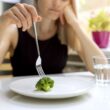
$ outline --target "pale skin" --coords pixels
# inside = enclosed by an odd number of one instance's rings
[[[37,9],[33,6],[25,4],[16,4],[15,6],[8,10],[0,16],[0,62],[1,64],[8,50],[11,54],[11,56],[13,56],[14,51],[16,48],[18,41],[18,33],[17,28],[22,28],[23,31],[27,31],[26,30],[34,37],[34,35],[32,31],[32,21],[37,22],[36,24],[39,26],[38,31],[39,40],[46,40],[50,38],[55,34],[57,30],[56,21],[58,19],[60,19],[62,25],[66,24],[67,34],[67,39],[68,45],[72,47],[75,50],[85,63],[88,70],[93,72],[92,59],[92,57],[97,55],[105,57],[103,53],[96,45],[87,35],[80,25],[80,24],[74,13],[76,13],[75,0],[38,0],[37,5]],[[76,37],[73,33],[73,30],[76,34]],[[41,8],[42,6],[43,8],[43,9]],[[65,19],[65,20],[63,19],[64,17]]]

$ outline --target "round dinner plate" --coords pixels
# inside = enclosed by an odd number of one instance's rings
[[[50,76],[54,81],[54,86],[51,90],[51,91],[48,92],[38,91],[35,90],[35,85],[40,78],[40,77],[36,76],[38,77],[34,76],[36,77],[30,77],[16,80],[12,82],[11,82],[10,86],[9,86],[12,91],[18,93],[18,94],[30,97],[46,99],[55,99],[68,98],[77,96],[87,93],[88,91],[89,90],[94,86],[95,82],[96,81],[92,78],[85,76]]]

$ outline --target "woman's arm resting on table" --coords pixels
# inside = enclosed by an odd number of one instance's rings
[[[70,28],[72,28],[72,30],[70,33],[69,31],[68,39],[67,37],[69,45],[76,50],[83,60],[85,62],[86,66],[88,69],[89,70],[93,72],[93,68],[92,59],[93,56],[101,56],[105,57],[104,53],[102,52],[92,40],[92,39],[89,38],[85,31],[81,26],[78,20],[75,16],[72,10],[72,7],[71,6],[67,6],[64,11],[64,13],[67,23],[68,23]],[[73,31],[75,32],[77,36],[74,36],[73,32],[72,34]]]

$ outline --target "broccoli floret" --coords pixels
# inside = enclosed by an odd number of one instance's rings
[[[52,87],[53,89],[54,84],[54,80],[49,77],[44,77],[42,78],[37,82],[35,86],[36,88],[36,90],[41,91],[45,91],[46,92],[51,90]]]

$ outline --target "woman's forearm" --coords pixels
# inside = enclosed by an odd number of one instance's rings
[[[92,57],[95,56],[103,56],[104,58],[104,54],[100,48],[99,50],[99,48],[94,42],[90,37],[89,39],[89,37],[86,33],[84,29],[79,25],[77,23],[76,27],[75,24],[73,27],[72,25],[73,29],[75,25],[76,28],[75,31],[78,36],[77,36],[80,41],[82,49],[83,49],[84,56],[84,60],[85,59],[89,69],[90,67],[91,69],[92,63]]]
[[[71,7],[67,7],[67,9],[65,11],[65,15],[67,22],[76,33],[79,40],[80,41],[81,49],[83,52],[83,58],[85,62],[87,67],[88,67],[89,70],[93,71],[92,61],[92,57],[98,55],[98,56],[102,56],[105,57],[104,53],[101,51],[93,41],[93,40],[89,38],[89,37],[86,33],[86,32],[81,26],[79,22],[76,17],[75,17]]]
[[[82,28],[78,25],[74,26],[76,27],[75,31],[78,36],[77,36],[80,42],[82,50],[83,50],[83,58],[86,64],[87,68],[91,71],[93,71],[93,65],[92,67],[93,63],[92,60],[93,56],[100,56],[105,57],[105,56],[101,49],[100,50],[96,44],[95,44],[91,38],[89,38],[89,37],[83,29],[84,28]]]
[[[71,12],[70,15],[71,15],[70,18],[71,19],[70,23],[71,21],[70,25],[72,28],[76,33],[78,38],[84,47],[84,49],[88,49],[88,50],[92,49],[94,53],[95,51],[96,55],[101,54],[99,55],[103,55],[103,53],[97,46],[93,41],[91,38],[90,39],[86,32],[81,26],[78,20],[76,20],[78,19],[74,17],[74,14],[73,16]],[[92,54],[95,54],[91,52],[89,52]]]

